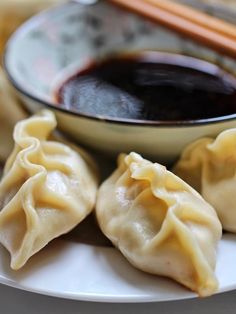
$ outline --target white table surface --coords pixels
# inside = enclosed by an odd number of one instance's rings
[[[136,314],[143,313],[147,314],[152,313],[171,314],[173,313],[188,314],[236,314],[236,290],[231,292],[226,293],[203,299],[195,299],[182,301],[162,302],[158,303],[126,304],[111,304],[83,302],[68,300],[45,296],[28,292],[5,286],[0,284],[0,313],[3,314],[49,314],[53,313],[60,314],[95,314],[106,314],[110,313],[114,314],[123,313]]]

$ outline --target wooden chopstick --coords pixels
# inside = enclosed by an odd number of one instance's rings
[[[168,12],[176,15],[206,28],[227,36],[236,40],[236,26],[220,19],[211,16],[205,13],[201,12],[186,5],[181,4],[174,1],[166,0],[144,0],[144,2],[147,2]]]
[[[236,58],[236,41],[235,37],[236,31],[236,26],[215,18],[210,17],[210,21],[209,23],[208,15],[201,13],[194,9],[190,9],[183,5],[180,5],[186,10],[181,12],[179,4],[177,11],[175,5],[171,8],[172,1],[168,0],[146,0],[109,0],[112,2],[128,9],[132,11],[145,16],[160,24],[186,36],[193,40],[201,43],[225,55]],[[194,18],[195,11],[197,13]],[[191,14],[187,14],[190,12],[191,10]],[[202,17],[204,14],[204,20]],[[167,6],[164,4],[167,3]]]

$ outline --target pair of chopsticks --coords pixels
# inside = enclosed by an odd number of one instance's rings
[[[209,47],[225,55],[236,59],[236,25],[224,21],[201,12],[188,6],[169,0],[109,0],[112,2],[151,19],[156,22],[170,29],[188,37],[193,40]]]

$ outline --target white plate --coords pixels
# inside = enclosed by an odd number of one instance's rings
[[[16,272],[11,270],[9,266],[10,259],[6,250],[0,246],[0,282],[17,288],[53,296],[79,300],[107,302],[145,302],[177,300],[196,297],[196,295],[171,280],[146,274],[133,268],[117,250],[111,247],[105,247],[83,244],[65,239],[58,239],[51,243],[43,250],[34,256],[22,270]],[[236,260],[236,235],[225,234],[219,246],[218,259],[216,272],[220,285],[220,292],[232,290],[236,288],[236,274],[235,270]]]

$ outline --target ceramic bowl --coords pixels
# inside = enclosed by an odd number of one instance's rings
[[[173,161],[181,152],[186,145],[196,139],[203,136],[214,136],[224,129],[236,127],[236,114],[213,119],[193,121],[159,122],[114,119],[110,119],[104,116],[92,116],[68,111],[53,104],[52,91],[57,83],[65,73],[71,73],[92,59],[98,60],[115,53],[126,52],[148,49],[180,54],[195,57],[213,62],[233,73],[236,73],[236,62],[181,37],[140,17],[113,6],[107,1],[99,1],[92,5],[84,5],[72,2],[53,8],[34,17],[21,26],[11,38],[6,49],[4,61],[6,70],[11,81],[30,111],[34,112],[42,108],[49,108],[55,112],[58,120],[59,128],[71,136],[80,143],[93,148],[113,155],[122,152],[136,151],[155,160],[167,163]]]

